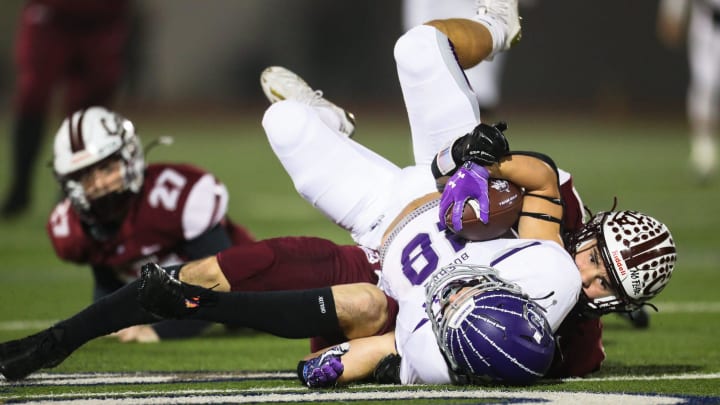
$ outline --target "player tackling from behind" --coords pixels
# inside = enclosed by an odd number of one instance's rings
[[[626,211],[600,214],[596,223],[633,234],[637,222],[652,226],[653,241],[631,241],[622,251],[641,252],[664,261],[661,269],[645,268],[646,262],[633,262],[624,271],[641,277],[640,290],[629,295],[623,282],[614,281],[615,266],[602,253],[602,244],[615,236],[608,230],[591,227],[590,239],[580,238],[574,260],[563,248],[559,222],[563,215],[557,178],[552,161],[542,155],[514,154],[499,146],[504,136],[499,128],[486,125],[474,132],[480,117],[454,56],[453,45],[461,64],[507,48],[520,31],[515,2],[491,1],[480,9],[479,21],[445,21],[411,30],[398,41],[395,56],[411,124],[417,166],[402,170],[343,136],[339,124],[348,118],[342,110],[326,101],[293,74],[282,81],[266,80],[280,96],[265,115],[264,126],[274,149],[301,194],[336,222],[351,231],[355,240],[379,251],[383,260],[383,289],[401,302],[395,332],[382,333],[383,324],[394,323],[395,317],[376,323],[359,322],[348,309],[387,309],[388,302],[380,289],[368,284],[348,284],[308,291],[265,293],[222,293],[175,281],[155,265],[146,265],[140,285],[140,303],[151,312],[164,317],[200,319],[239,323],[286,337],[341,335],[357,339],[311,358],[300,366],[300,377],[310,386],[319,387],[367,378],[390,355],[392,372],[382,381],[446,383],[486,377],[509,383],[529,383],[546,372],[552,352],[547,333],[557,333],[573,307],[583,312],[585,305],[575,306],[580,295],[614,302],[604,310],[622,310],[628,305],[639,305],[659,292],[667,281],[675,260],[673,240],[663,225],[642,214]],[[438,166],[457,183],[470,171],[508,178],[538,196],[526,198],[522,210],[533,215],[522,215],[518,230],[522,238],[484,242],[458,241],[437,226],[440,212],[437,195],[415,205],[407,203],[434,191],[436,181],[429,175],[436,151],[453,142],[458,133],[469,133],[463,139],[491,136],[491,143],[476,142],[467,152],[485,153],[493,163],[484,168],[482,160],[456,170],[449,165],[468,156],[453,156]],[[509,349],[522,367],[513,370],[499,359],[498,369],[481,370],[482,354],[466,360],[459,355],[465,342],[483,354],[488,343],[469,331],[488,316],[480,301],[495,293],[510,301],[519,288],[523,318],[503,317],[498,326],[529,333],[535,355]],[[70,339],[56,337],[48,350],[31,337],[0,345],[0,369],[6,377],[19,378],[37,369],[56,365],[84,342],[66,323],[62,332],[76,334]],[[233,282],[224,276],[245,265],[242,260],[227,260],[232,253],[187,264],[179,269],[180,280],[226,291]],[[484,183],[475,183],[475,198],[483,198]],[[443,100],[417,96],[434,89]],[[486,52],[462,52],[477,43]],[[357,326],[376,326],[377,337]],[[590,351],[600,348],[599,337],[587,346]],[[519,174],[530,166],[535,176]],[[590,355],[581,352],[573,354],[584,359]],[[462,41],[466,35],[480,42]],[[320,173],[303,171],[314,166]],[[335,118],[329,125],[322,118]],[[462,265],[447,267],[458,260]],[[327,110],[342,112],[333,116]]]

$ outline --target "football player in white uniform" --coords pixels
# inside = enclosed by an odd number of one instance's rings
[[[690,126],[690,162],[693,168],[702,181],[707,180],[717,170],[717,136],[720,107],[720,0],[691,1],[685,0],[660,0],[657,25],[659,39],[668,47],[677,48],[681,43],[687,25],[687,39],[690,79],[687,91],[687,113]]]

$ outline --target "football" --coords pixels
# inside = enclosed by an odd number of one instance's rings
[[[518,218],[521,210],[523,199],[523,190],[513,183],[506,180],[491,178],[488,183],[489,197],[489,220],[487,224],[483,223],[479,218],[479,203],[473,199],[466,201],[463,213],[463,225],[461,230],[456,232],[452,226],[452,204],[446,215],[446,226],[452,232],[467,240],[474,241],[488,240],[502,236],[514,225]]]

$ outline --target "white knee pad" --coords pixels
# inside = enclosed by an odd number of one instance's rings
[[[262,124],[272,148],[279,157],[283,156],[292,152],[293,148],[302,140],[302,133],[307,124],[308,119],[311,112],[308,106],[292,100],[285,100],[271,105],[266,111],[263,117]]]

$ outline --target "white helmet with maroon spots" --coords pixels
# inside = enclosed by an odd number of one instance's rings
[[[87,223],[101,223],[111,219],[115,219],[131,195],[139,192],[143,185],[145,165],[142,146],[131,121],[102,107],[92,107],[75,112],[64,120],[55,136],[54,147],[53,168],[57,179],[76,210]],[[79,179],[83,173],[99,163],[114,158],[121,160],[123,183],[121,190],[89,201]]]
[[[586,304],[593,310],[600,313],[634,310],[658,294],[669,283],[676,261],[676,249],[674,240],[667,226],[651,216],[635,211],[611,211],[597,213],[576,236],[573,248],[575,249],[586,241],[596,239],[612,285],[618,295],[594,300],[586,299]]]

